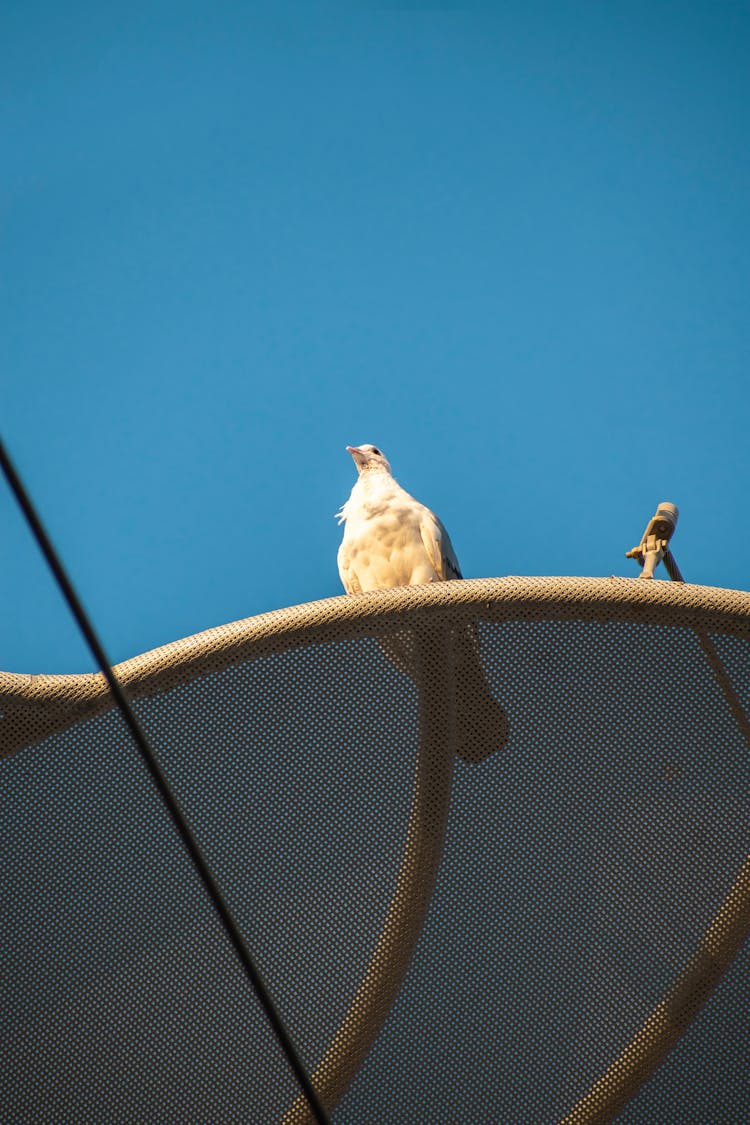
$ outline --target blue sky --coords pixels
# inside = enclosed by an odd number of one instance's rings
[[[341,592],[335,562],[340,533],[333,516],[355,481],[345,444],[372,441],[385,449],[402,484],[439,513],[450,532],[465,575],[638,573],[625,557],[659,500],[673,500],[682,510],[674,551],[690,581],[740,588],[748,587],[748,344],[750,9],[735,3],[576,4],[563,2],[486,5],[169,5],[7,4],[0,19],[0,138],[3,150],[1,319],[3,436],[115,661],[226,621]],[[0,668],[19,672],[75,672],[93,667],[5,487],[0,488],[2,586]]]

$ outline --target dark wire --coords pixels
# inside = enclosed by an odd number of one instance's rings
[[[272,1001],[238,926],[233,917],[210,867],[188,825],[186,817],[113,671],[100,641],[72,585],[1,439],[0,440],[0,463],[6,478],[48,564],[93,655],[108,683],[113,697],[123,716],[149,773],[199,876],[228,937],[249,980],[316,1120],[321,1125],[329,1125],[329,1120],[287,1031]]]

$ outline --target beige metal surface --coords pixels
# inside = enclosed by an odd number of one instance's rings
[[[263,615],[179,641],[121,664],[115,671],[135,699],[149,699],[236,664],[312,646],[376,638],[384,649],[407,642],[419,656],[410,674],[418,690],[420,732],[411,809],[403,843],[402,860],[386,915],[365,971],[341,1022],[315,1067],[315,1082],[330,1110],[336,1109],[388,1018],[422,931],[440,866],[449,808],[456,740],[456,706],[471,710],[472,677],[459,676],[457,701],[456,658],[467,629],[516,623],[583,624],[599,629],[618,626],[612,644],[622,648],[623,629],[646,626],[663,630],[665,662],[663,672],[665,714],[670,706],[670,629],[679,632],[681,649],[693,662],[706,661],[717,698],[723,700],[750,752],[750,729],[738,690],[724,666],[715,643],[718,637],[750,641],[750,593],[632,579],[509,578],[450,582],[337,598]],[[745,941],[750,925],[750,887],[747,862],[721,897],[721,905],[672,985],[627,1045],[564,1116],[565,1125],[590,1125],[611,1121],[646,1082],[699,1013]],[[105,686],[101,676],[29,676],[1,673],[2,754],[9,757],[110,708]],[[627,750],[626,727],[614,728],[612,712],[602,713],[602,740],[614,739]],[[299,1100],[283,1116],[284,1125],[299,1125],[308,1119]],[[514,737],[514,700],[498,700],[507,712],[511,747]],[[310,689],[325,698],[327,685],[319,678]],[[476,685],[476,699],[483,702],[486,684]],[[622,707],[626,721],[631,703],[623,696]],[[658,726],[664,715],[654,715],[655,739]],[[482,773],[484,761],[468,767]],[[693,634],[695,651],[684,640]]]
[[[158,648],[119,664],[115,670],[122,683],[130,687],[133,698],[148,696],[248,657],[303,644],[362,636],[374,631],[385,637],[405,624],[442,617],[452,622],[476,620],[501,621],[510,619],[608,621],[615,616],[622,621],[649,622],[665,626],[688,626],[746,637],[750,626],[750,596],[748,592],[662,582],[638,583],[636,579],[610,578],[509,577],[498,579],[475,579],[379,591],[353,596],[341,596],[280,610],[215,628]],[[4,714],[0,752],[3,756],[35,744],[66,725],[109,708],[106,685],[101,675],[29,675],[0,672],[0,695]]]

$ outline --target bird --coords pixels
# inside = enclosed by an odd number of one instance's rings
[[[350,495],[336,516],[345,527],[337,558],[339,574],[346,593],[352,595],[384,588],[462,579],[462,574],[450,537],[439,518],[397,483],[386,455],[376,445],[345,446],[359,474]],[[458,627],[452,634],[457,691],[456,750],[462,759],[475,763],[483,760],[508,740],[508,720],[503,706],[494,699],[484,670],[476,627],[471,624]],[[415,653],[413,634],[403,633],[397,637],[381,637],[378,642],[392,664],[416,681],[418,664]]]
[[[448,534],[438,517],[403,489],[394,478],[387,457],[373,444],[347,447],[358,471],[358,478],[348,499],[338,513],[339,522],[346,525],[338,556],[339,575],[347,593],[359,593],[375,589],[461,578],[461,571]]]

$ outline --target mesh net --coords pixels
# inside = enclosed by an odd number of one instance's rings
[[[334,599],[236,623],[138,657],[117,668],[298,1048],[339,1125],[451,1122],[706,1122],[750,1120],[750,1038],[747,1034],[750,814],[750,594],[665,583],[584,579],[507,579],[455,582]],[[0,1121],[29,1125],[65,1122],[301,1123],[308,1119],[286,1065],[99,676],[31,677],[1,674],[0,839],[3,951],[0,985]],[[494,753],[476,759],[455,752],[489,689],[507,723]],[[468,635],[485,668],[474,688],[462,657]]]

